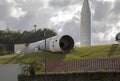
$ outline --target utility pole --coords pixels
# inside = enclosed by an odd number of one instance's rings
[[[45,76],[45,81],[47,81],[47,64],[46,51],[46,33],[44,33],[45,43],[45,49],[44,58],[45,68],[44,66]]]
[[[36,32],[36,29],[37,25],[36,24],[32,26],[34,26],[34,32]]]

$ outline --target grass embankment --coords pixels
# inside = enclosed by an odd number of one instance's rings
[[[48,55],[47,56],[47,60],[55,60],[53,61],[62,60],[78,60],[83,59],[98,58],[119,58],[120,56],[120,45],[116,44],[112,44],[114,45],[100,45],[96,46],[82,47],[76,47],[71,51],[64,53],[60,53],[44,52],[31,53],[21,54],[15,54],[3,56],[0,56],[0,64],[7,64],[20,63],[24,61],[26,59],[30,57],[39,59],[40,60],[44,60],[44,54]]]

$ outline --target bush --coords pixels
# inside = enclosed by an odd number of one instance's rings
[[[0,57],[2,55],[6,55],[8,53],[6,49],[6,46],[4,44],[0,44]]]

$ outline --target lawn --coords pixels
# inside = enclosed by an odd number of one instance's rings
[[[55,60],[53,61],[60,60],[79,60],[84,59],[99,58],[119,58],[120,56],[120,45],[118,44],[114,44],[112,45],[99,45],[95,46],[81,47],[76,47],[72,50],[68,52],[59,53],[45,52],[36,52],[32,53],[20,54],[14,54],[2,56],[0,56],[0,64],[14,64],[23,62],[24,60],[30,57],[43,61],[44,59],[44,55],[46,54],[48,62],[50,60]]]

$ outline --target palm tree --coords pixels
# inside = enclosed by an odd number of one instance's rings
[[[20,64],[21,68],[20,67],[21,72],[25,74],[26,75],[30,75],[31,77],[35,77],[36,73],[38,72],[42,72],[43,70],[43,66],[45,66],[41,63],[40,62],[40,61],[34,58],[30,57],[26,59],[25,60],[25,61]]]

